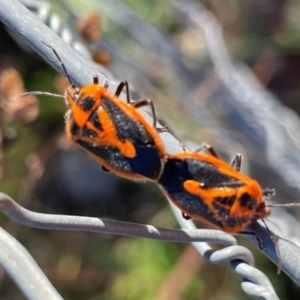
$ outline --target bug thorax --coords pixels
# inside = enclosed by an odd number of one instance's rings
[[[65,93],[66,105],[71,112],[72,117],[75,122],[79,127],[83,127],[92,114],[101,106],[103,87],[99,85],[94,84],[92,85],[84,86],[83,88],[79,89],[71,87],[67,88]]]

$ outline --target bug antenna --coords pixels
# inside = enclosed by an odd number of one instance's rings
[[[300,206],[300,203],[283,203],[279,204],[267,204],[266,207],[293,207]]]
[[[24,93],[20,96],[23,97],[30,95],[41,95],[54,97],[59,98],[64,98],[64,96],[63,95],[55,94],[49,92],[35,91],[32,91]]]
[[[76,88],[73,82],[72,82],[70,77],[65,66],[57,52],[54,48],[42,41],[41,41],[44,45],[51,49],[57,58],[60,63],[61,67],[62,67],[69,82],[73,89],[76,90]]]

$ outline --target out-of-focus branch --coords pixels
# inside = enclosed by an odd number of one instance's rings
[[[28,299],[37,300],[43,299],[44,300],[61,300],[62,298],[57,292],[34,260],[25,248],[13,237],[0,227],[0,264],[13,279]]]

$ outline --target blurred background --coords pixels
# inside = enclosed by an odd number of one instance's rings
[[[240,69],[232,69],[232,74],[222,72],[222,64],[212,52],[208,39],[216,38],[205,31],[210,25],[203,23],[204,32],[192,24],[187,16],[175,9],[171,2],[162,0],[144,1],[133,0],[91,1],[25,1],[33,6],[37,3],[48,5],[47,18],[56,14],[72,32],[74,39],[86,46],[93,55],[94,61],[102,65],[108,77],[113,74],[116,82],[126,79],[131,85],[133,99],[151,98],[154,102],[161,120],[168,125],[174,135],[193,149],[203,142],[213,145],[224,160],[228,161],[237,152],[241,152],[245,158],[243,171],[258,180],[262,186],[276,188],[278,202],[297,202],[300,198],[300,185],[288,179],[289,164],[283,169],[279,162],[267,156],[268,139],[273,139],[278,145],[284,143],[277,133],[287,111],[279,103],[293,110],[290,120],[300,113],[299,91],[300,83],[300,18],[300,2],[291,0],[273,1],[234,1],[208,0],[199,2],[201,15],[209,23],[211,19],[220,23],[231,59]],[[0,24],[0,177],[0,190],[13,198],[22,206],[38,212],[101,217],[174,228],[178,226],[166,199],[152,182],[134,182],[103,172],[100,166],[85,152],[69,142],[64,133],[64,101],[49,97],[19,96],[26,91],[44,91],[62,94],[69,83],[47,65],[40,57],[26,47]],[[26,247],[64,299],[146,299],[189,299],[251,299],[241,291],[239,277],[226,265],[211,265],[205,262],[190,245],[81,232],[46,231],[23,227],[0,215],[2,226]],[[277,275],[275,266],[241,237],[238,241],[253,251],[258,267],[269,277],[280,299],[296,299],[300,293],[299,289],[285,274]],[[0,271],[0,299],[23,299],[24,297],[7,275]],[[251,71],[259,79],[253,86],[262,92],[259,96],[261,101],[257,106],[258,92],[248,88],[250,95],[233,91],[236,79],[245,80]],[[257,124],[267,118],[268,112],[277,124],[270,138],[267,126],[261,129]],[[298,132],[292,132],[296,145],[284,144],[283,151],[295,150],[298,144]],[[245,98],[249,107],[239,102]],[[267,104],[275,110],[266,110]],[[246,100],[251,95],[253,102]],[[272,93],[264,92],[263,87]]]

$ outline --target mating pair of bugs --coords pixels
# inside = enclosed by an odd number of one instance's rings
[[[237,153],[229,165],[220,159],[212,147],[205,145],[194,152],[184,152],[176,154],[168,154],[165,150],[159,134],[167,129],[157,127],[156,117],[153,103],[149,100],[131,102],[128,83],[124,81],[120,83],[114,95],[108,91],[108,84],[100,85],[96,76],[91,84],[78,89],[71,81],[64,65],[55,49],[47,45],[51,49],[60,62],[71,85],[66,89],[65,96],[67,110],[65,118],[66,122],[66,133],[69,139],[81,146],[95,158],[102,166],[106,170],[125,177],[136,179],[149,179],[155,181],[163,190],[172,202],[182,211],[183,217],[187,219],[192,218],[202,221],[229,233],[240,233],[249,225],[259,219],[264,219],[270,214],[272,205],[267,205],[264,199],[275,194],[274,189],[262,189],[258,182],[240,172],[242,156]],[[151,126],[137,109],[148,104],[152,110],[153,123]],[[122,101],[119,97],[125,88],[127,102]],[[210,153],[204,154],[200,152],[204,148]],[[41,92],[31,92],[31,94],[48,94]],[[280,206],[288,206],[284,204]]]

